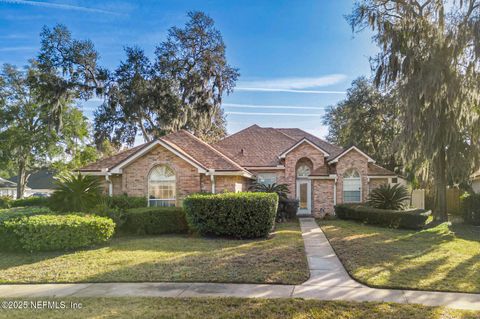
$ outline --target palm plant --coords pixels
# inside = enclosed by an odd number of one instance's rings
[[[59,179],[56,183],[57,187],[56,189],[50,198],[50,204],[51,208],[57,211],[87,211],[96,205],[99,201],[101,193],[101,185],[97,177],[78,174],[67,174]]]
[[[392,186],[389,184],[384,184],[371,191],[367,203],[370,206],[381,209],[399,210],[405,208],[405,201],[410,198],[407,190],[405,186],[398,184]]]
[[[290,193],[290,192],[287,185],[285,184],[278,184],[274,183],[270,184],[265,184],[257,182],[254,182],[249,188],[250,191],[258,192],[275,193],[279,196],[279,199],[285,199],[287,198],[287,194]]]

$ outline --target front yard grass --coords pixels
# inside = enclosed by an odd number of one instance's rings
[[[136,237],[121,237],[112,239],[106,246],[72,252],[54,252],[20,253],[0,252],[0,283],[49,283],[72,282],[125,282],[148,281],[201,282],[233,282],[299,284],[308,279],[309,273],[300,228],[298,222],[291,222],[277,225],[273,238],[266,240],[230,240],[195,237],[184,235],[171,235]]]
[[[480,227],[464,225],[449,225],[445,223],[433,228],[420,231],[400,230],[364,225],[352,221],[331,220],[318,222],[350,275],[359,281],[370,286],[382,287],[461,292],[480,293]]]
[[[378,318],[387,319],[480,319],[480,312],[455,310],[437,307],[429,307],[418,305],[386,303],[363,303],[332,301],[321,301],[294,299],[249,299],[227,298],[147,298],[130,297],[114,298],[70,298],[44,299],[37,298],[32,300],[51,301],[64,301],[68,306],[71,302],[83,304],[81,309],[51,310],[46,309],[34,310],[30,309],[2,310],[0,314],[0,318],[53,318],[194,318],[201,318],[205,319],[216,318],[240,318],[263,319],[273,318],[320,319],[374,319]]]

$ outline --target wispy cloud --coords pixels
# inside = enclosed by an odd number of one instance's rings
[[[321,116],[324,114],[314,113],[309,114],[307,113],[267,113],[247,112],[242,112],[226,111],[225,114],[232,115],[246,115],[275,116],[280,116],[299,117],[308,117],[317,116]]]
[[[282,105],[262,105],[242,104],[225,103],[221,104],[225,107],[234,108],[245,108],[266,109],[298,109],[317,110],[325,110],[326,108],[327,107],[304,106]]]
[[[22,46],[18,46],[16,47],[6,47],[0,48],[0,52],[6,52],[23,51],[29,51],[37,49],[35,48],[37,47]]]
[[[293,77],[251,81],[239,81],[236,90],[245,91],[255,91],[278,92],[309,93],[307,94],[343,94],[346,93],[342,91],[320,90],[311,90],[315,88],[327,86],[339,83],[346,79],[346,76],[342,74],[332,74],[330,75],[315,77]]]
[[[57,9],[81,11],[85,12],[98,13],[116,15],[120,15],[120,13],[115,12],[107,10],[81,6],[66,4],[37,1],[25,0],[0,0],[0,3],[8,3],[13,4],[26,5],[40,7]]]

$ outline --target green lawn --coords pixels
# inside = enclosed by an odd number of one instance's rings
[[[170,235],[142,237],[122,237],[113,239],[108,245],[91,249],[68,252],[19,253],[0,252],[0,283],[91,282],[165,281],[174,281],[270,283],[294,284],[303,282],[308,279],[309,275],[300,229],[297,222],[278,224],[273,238],[265,240],[231,240],[202,238],[183,235]]]
[[[436,307],[387,303],[363,303],[303,300],[299,299],[249,299],[227,298],[181,298],[177,299],[169,298],[82,298],[28,299],[33,300],[64,301],[69,306],[71,302],[83,305],[81,309],[54,310],[40,309],[0,310],[0,318],[92,318],[200,318],[204,319],[215,318],[240,318],[261,319],[276,318],[315,319],[375,319],[379,318],[386,319],[480,319],[480,312],[462,311]]]
[[[421,231],[398,230],[364,225],[352,221],[332,220],[318,222],[348,271],[355,279],[370,286],[381,287],[480,293],[480,227],[461,225],[455,225],[449,226],[445,223],[433,228]]]

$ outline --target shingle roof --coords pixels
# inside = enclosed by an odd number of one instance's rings
[[[17,187],[17,184],[11,181],[1,178],[0,179],[0,188],[13,188]]]
[[[27,186],[32,189],[53,189],[57,187],[54,182],[54,178],[55,172],[51,170],[47,169],[42,169],[38,171],[31,174],[28,179]],[[13,176],[10,180],[15,183],[19,182],[18,181],[18,176]]]
[[[329,158],[333,158],[343,151],[341,147],[331,144],[309,133],[297,128],[277,128],[276,130],[280,131],[285,134],[297,140],[298,141],[305,138],[311,141],[324,150],[330,154]]]
[[[397,174],[387,169],[373,163],[368,163],[368,175],[375,176],[396,176]]]
[[[184,152],[188,154],[204,166],[209,169],[228,171],[246,170],[216,149],[201,140],[185,130],[181,130],[160,138],[174,144]]]
[[[99,171],[103,169],[108,169],[112,168],[118,164],[139,151],[150,144],[152,142],[148,142],[129,149],[124,150],[112,156],[101,159],[96,162],[92,163],[81,168],[79,171]]]
[[[299,129],[291,128],[263,128],[257,125],[253,125],[245,129],[229,136],[212,145],[207,144],[185,130],[181,130],[163,137],[159,139],[173,147],[178,151],[193,159],[206,168],[218,171],[240,171],[249,172],[243,167],[272,167],[280,164],[279,155],[305,138],[330,154],[329,158],[333,158],[342,152],[342,148],[327,142],[313,135]],[[111,169],[156,141],[152,141],[121,152],[113,156],[98,161],[84,167],[79,171],[99,171],[103,169]],[[376,176],[395,176],[395,173],[369,162],[368,169],[369,175]],[[331,174],[335,174],[335,166],[323,166],[315,170],[312,175],[322,176]]]
[[[216,149],[202,141],[193,135],[184,130],[180,130],[160,138],[162,140],[173,146],[177,150],[186,154],[207,168],[222,171],[239,171],[239,170],[247,172],[246,170]],[[121,152],[113,156],[105,158],[81,168],[80,171],[88,172],[89,171],[99,171],[103,169],[111,169],[156,141],[152,141],[147,143],[146,143]]]
[[[217,149],[242,166],[275,166],[279,164],[278,156],[284,151],[295,144],[298,141],[294,138],[289,136],[274,128],[262,128],[257,125],[253,125],[241,131],[227,137],[212,145]]]

